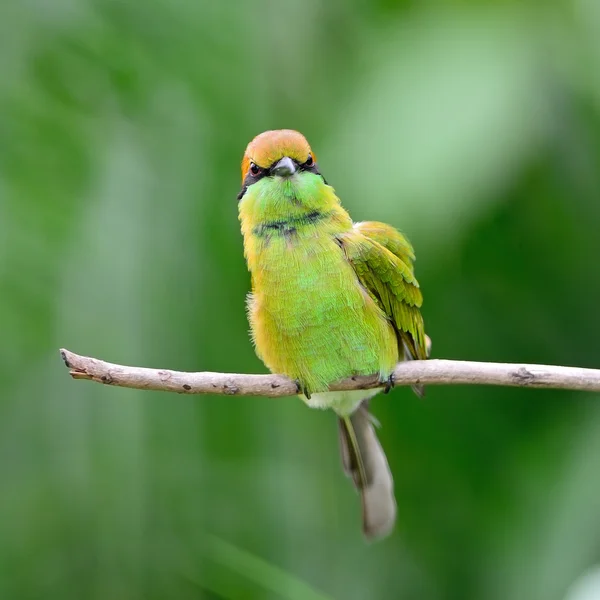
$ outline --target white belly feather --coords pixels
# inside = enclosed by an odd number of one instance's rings
[[[340,416],[349,416],[357,409],[361,402],[372,397],[384,389],[383,387],[369,390],[356,390],[329,392],[312,393],[310,400],[303,395],[299,396],[310,408],[327,409],[331,409]]]

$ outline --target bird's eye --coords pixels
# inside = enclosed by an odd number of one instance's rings
[[[310,154],[309,153],[307,160],[306,159],[305,164],[307,167],[311,167],[314,163],[314,160],[312,155]]]
[[[253,175],[258,175],[261,169],[255,163],[251,163],[250,166],[250,170]]]

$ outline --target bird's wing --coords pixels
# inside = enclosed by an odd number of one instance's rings
[[[354,230],[375,241],[391,252],[404,263],[413,273],[413,264],[415,257],[413,248],[409,241],[396,228],[384,223],[371,221],[355,223],[353,227]]]
[[[362,285],[387,316],[398,334],[400,348],[405,350],[406,358],[427,359],[427,347],[423,321],[420,311],[422,295],[414,275],[412,262],[414,255],[411,245],[396,229],[382,223],[368,222],[356,224],[351,231],[338,236],[338,240]]]

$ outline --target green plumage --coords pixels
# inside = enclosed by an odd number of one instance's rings
[[[391,474],[368,411],[368,399],[379,390],[338,392],[328,392],[329,384],[349,376],[378,374],[383,386],[387,384],[397,362],[403,359],[423,359],[427,357],[426,337],[420,312],[422,297],[413,269],[414,252],[408,241],[391,226],[377,222],[353,223],[334,192],[318,172],[305,139],[296,132],[284,130],[260,134],[248,147],[242,168],[244,181],[239,208],[246,257],[252,277],[252,291],[248,300],[249,319],[257,352],[271,371],[284,374],[297,381],[303,393],[301,397],[312,407],[333,409],[340,416],[340,439],[344,469],[360,491],[363,508],[363,527],[368,538],[388,534],[395,520],[396,508]]]
[[[253,293],[249,301],[249,313],[258,353],[272,371],[283,373],[299,381],[302,387],[310,393],[325,391],[332,382],[350,375],[379,373],[383,381],[387,379],[406,348],[413,358],[426,358],[423,324],[419,309],[422,298],[412,267],[413,250],[404,237],[392,227],[379,223],[353,223],[341,206],[333,190],[317,175],[302,172],[294,182],[263,179],[250,188],[239,206],[245,238],[246,255],[252,273]]]

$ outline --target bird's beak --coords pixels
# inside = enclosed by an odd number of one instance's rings
[[[286,156],[285,156],[271,168],[271,173],[283,177],[289,177],[296,172],[296,166],[292,159]]]

